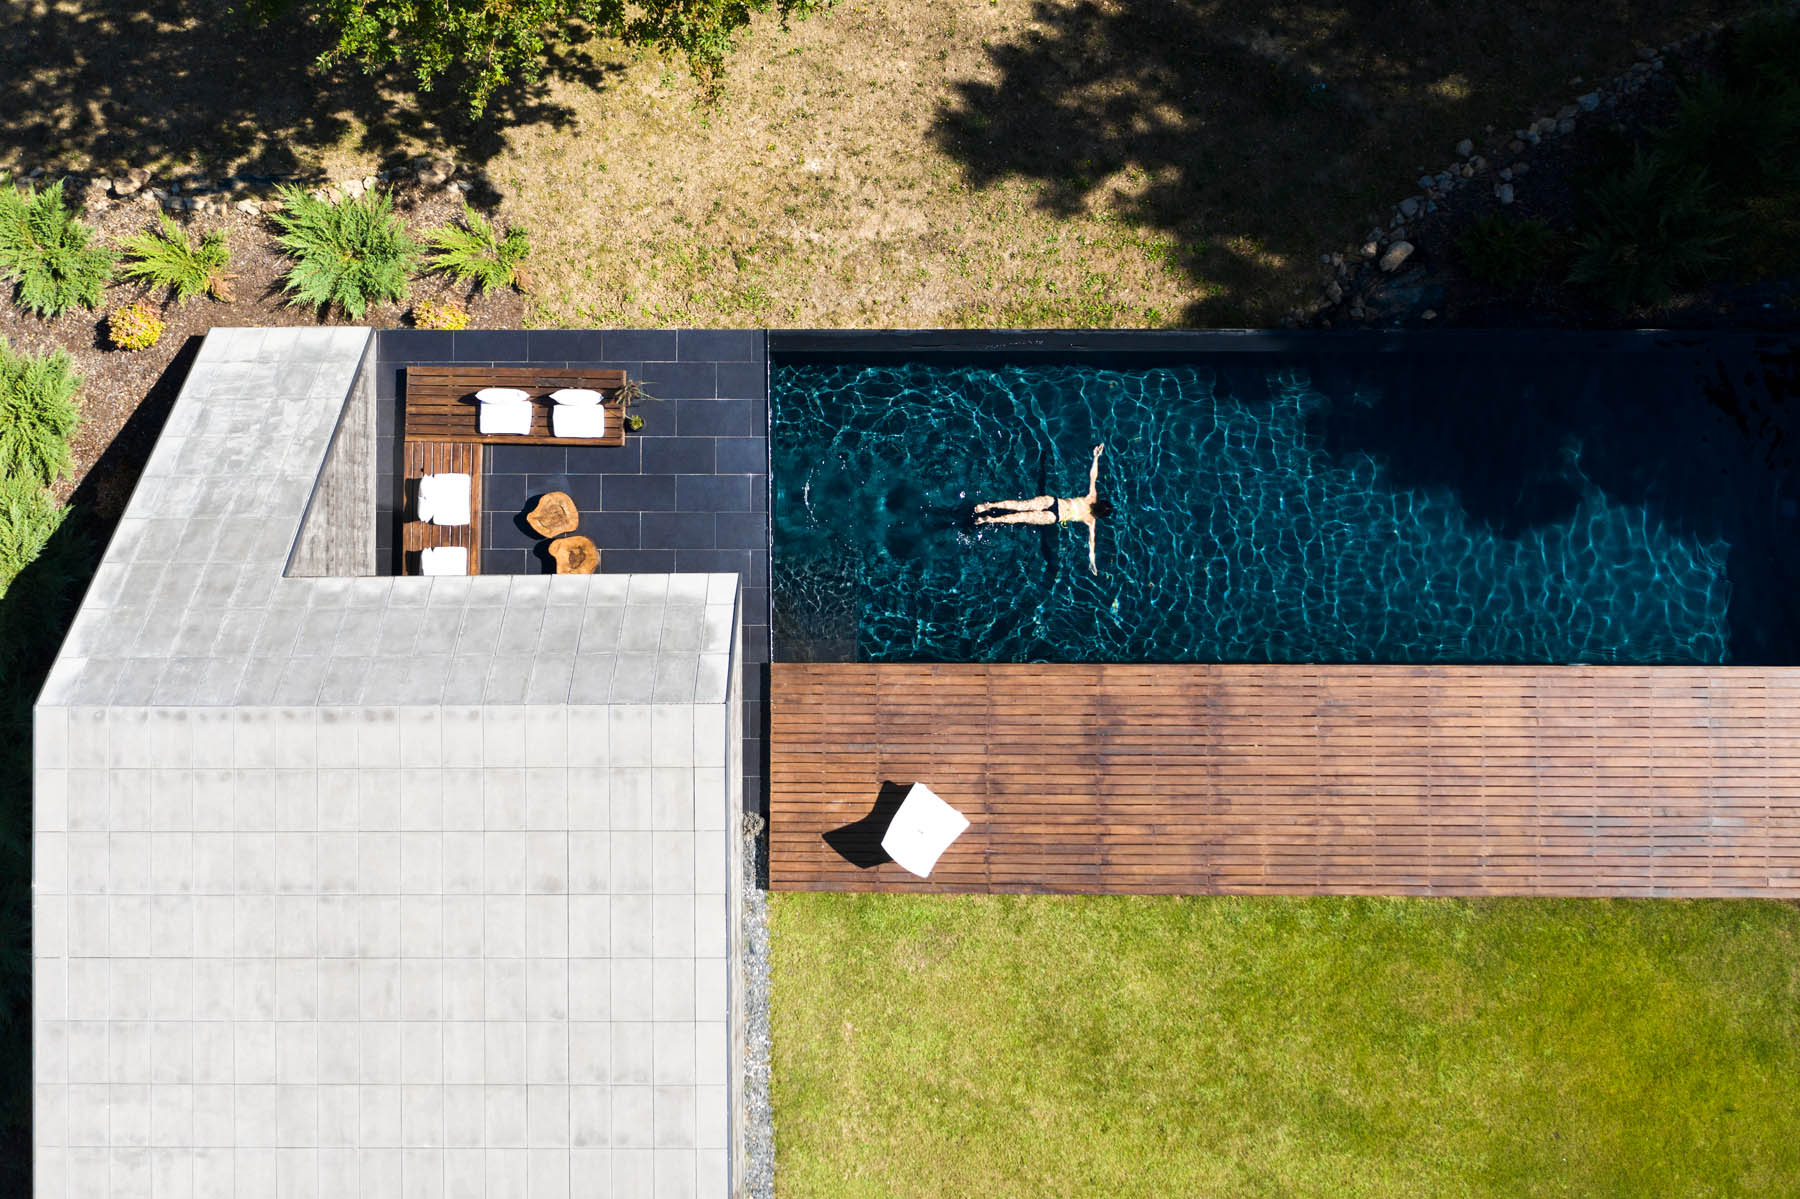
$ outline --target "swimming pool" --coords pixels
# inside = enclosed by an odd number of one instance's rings
[[[873,341],[784,354],[772,340],[773,551],[771,581],[778,658],[863,660],[1427,663],[1791,663],[1800,659],[1800,522],[1794,458],[1796,360],[1791,345],[1507,336],[1361,348],[1352,340],[1259,348],[1256,339],[1159,344],[1153,352],[957,350],[930,352]],[[1115,509],[1098,527],[1099,575],[1089,575],[1084,528],[976,527],[970,517],[976,501],[1085,492],[1091,446],[1106,444],[1098,490]]]

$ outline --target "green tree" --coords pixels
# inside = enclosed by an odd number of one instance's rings
[[[756,13],[775,10],[784,21],[828,6],[831,0],[577,0],[252,0],[253,11],[298,7],[333,34],[336,43],[320,58],[323,67],[347,59],[371,71],[397,65],[412,71],[423,91],[445,84],[461,92],[474,116],[482,115],[495,90],[509,83],[539,78],[548,48],[575,22],[633,45],[682,54],[709,90],[717,90],[736,35]]]

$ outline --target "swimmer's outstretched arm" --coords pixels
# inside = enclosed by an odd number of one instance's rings
[[[1103,443],[1094,447],[1092,464],[1090,471],[1090,484],[1087,497],[1091,504],[1097,497],[1097,479],[1100,460],[1105,447]]]
[[[1027,512],[1051,508],[1055,503],[1055,497],[1045,495],[1028,499],[993,501],[978,503],[973,510],[977,514],[997,509],[1008,509],[1020,512]]]
[[[1089,551],[1090,573],[1097,577],[1096,540],[1096,525],[1091,515],[1086,522],[1089,539]]]

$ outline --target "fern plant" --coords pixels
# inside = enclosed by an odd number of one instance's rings
[[[25,478],[39,484],[49,484],[67,468],[70,458],[70,440],[80,419],[74,396],[80,381],[66,352],[59,350],[45,357],[15,353],[4,339],[0,339],[0,476]]]
[[[153,287],[166,287],[178,303],[184,304],[193,297],[205,293],[228,303],[232,298],[230,287],[232,276],[225,270],[232,254],[223,230],[205,234],[196,245],[189,232],[167,214],[159,214],[159,228],[134,235],[126,244],[126,263],[123,274]]]
[[[421,248],[392,209],[391,194],[370,192],[361,197],[332,203],[316,198],[291,185],[279,189],[284,206],[272,216],[280,231],[277,241],[296,264],[286,273],[283,288],[290,293],[290,306],[312,305],[324,309],[335,304],[353,319],[361,318],[370,302],[405,300],[409,277],[419,264]]]
[[[1724,259],[1731,219],[1714,206],[1711,186],[1704,171],[1673,166],[1657,155],[1638,152],[1629,169],[1602,182],[1587,196],[1592,210],[1591,228],[1579,241],[1575,262],[1568,278],[1571,283],[1592,286],[1621,312],[1637,305],[1666,303],[1677,286],[1700,280]]]
[[[0,472],[0,597],[4,597],[8,588],[21,571],[37,557],[63,520],[67,509],[57,504],[45,486],[35,478]]]
[[[71,213],[63,200],[63,186],[60,181],[41,192],[28,186],[23,190],[0,183],[0,280],[17,284],[16,301],[22,307],[44,318],[56,318],[76,304],[92,309],[100,305],[103,289],[113,276],[114,252],[93,242],[94,230]]]
[[[1513,288],[1546,274],[1547,260],[1557,247],[1557,237],[1547,222],[1539,219],[1522,219],[1503,213],[1494,213],[1473,222],[1456,239],[1457,254],[1472,277],[1503,287]]]
[[[522,265],[530,250],[528,233],[522,228],[508,226],[503,233],[465,202],[461,223],[438,230],[429,239],[431,250],[429,269],[486,291],[514,285],[524,291]]]

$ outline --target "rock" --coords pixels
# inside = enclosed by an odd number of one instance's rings
[[[1411,218],[1417,215],[1420,209],[1420,203],[1417,197],[1410,196],[1400,201],[1399,210],[1402,216],[1406,218]]]
[[[122,175],[113,179],[110,185],[113,194],[121,198],[134,195],[140,191],[148,184],[150,177],[148,170],[141,168],[131,168]]]
[[[1531,169],[1530,164],[1524,161],[1520,161],[1513,164],[1511,168],[1514,178],[1523,177],[1529,173]]]
[[[1630,69],[1632,73],[1641,75],[1649,73],[1652,69],[1650,62],[1638,62],[1632,64]]]
[[[371,190],[375,188],[377,184],[376,176],[370,175],[364,177],[361,182],[365,191]]]
[[[238,211],[251,216],[261,215],[262,206],[257,200],[245,199],[237,202],[236,207]]]
[[[46,168],[40,165],[31,169],[25,176],[28,180],[34,180],[43,176],[46,172]]]
[[[1571,119],[1566,119],[1558,122],[1556,132],[1560,135],[1566,135],[1572,133],[1576,127],[1575,122]]]
[[[472,182],[461,180],[451,182],[450,187],[461,192],[466,193],[472,190]]]
[[[1330,302],[1335,305],[1342,302],[1344,294],[1341,284],[1337,280],[1332,280],[1326,286],[1325,293]]]
[[[1332,256],[1330,253],[1321,253],[1319,260],[1322,265],[1331,265]]]
[[[1420,313],[1421,319],[1427,321],[1435,320],[1438,314],[1435,309],[1427,308]]]
[[[1483,155],[1476,155],[1470,159],[1468,165],[1477,173],[1484,171],[1489,164]]]
[[[1421,189],[1426,189],[1435,186],[1435,176],[1423,175],[1416,182]]]
[[[1379,246],[1376,238],[1371,238],[1364,243],[1360,248],[1358,252],[1361,257],[1365,259],[1373,259],[1379,254]]]
[[[1511,205],[1514,201],[1514,191],[1512,183],[1501,183],[1495,187],[1495,195],[1501,205]]]
[[[143,191],[131,198],[131,202],[148,210],[152,210],[160,208],[161,203],[156,196],[147,191]]]
[[[418,178],[421,185],[430,188],[439,188],[448,183],[455,169],[454,164],[448,159],[432,159],[418,169]]]
[[[1407,231],[1403,223],[1397,223],[1391,231],[1387,240],[1391,242],[1398,242],[1407,240]]]
[[[1584,94],[1577,99],[1577,104],[1582,111],[1591,112],[1596,111],[1600,105],[1600,95],[1597,91]]]
[[[1335,267],[1343,267],[1345,259],[1342,253],[1333,252],[1329,256],[1331,264]]]
[[[1658,57],[1657,51],[1650,47],[1642,46],[1637,48],[1635,52],[1638,59],[1648,62]]]
[[[1497,174],[1497,178],[1504,182],[1509,182],[1513,179],[1514,173],[1510,167],[1506,168],[1502,168]]]
[[[1574,105],[1566,105],[1559,109],[1556,115],[1557,122],[1559,123],[1576,115],[1578,108]]]
[[[1538,146],[1541,142],[1541,135],[1535,131],[1527,133],[1526,142],[1532,146]]]
[[[1414,252],[1414,246],[1409,242],[1402,240],[1393,243],[1379,261],[1379,269],[1385,273],[1391,273],[1398,269]]]
[[[337,184],[346,195],[351,198],[360,198],[364,192],[364,185],[361,179],[347,179]]]
[[[1515,138],[1509,144],[1509,152],[1516,154],[1523,152],[1526,147],[1525,141]]]
[[[1476,173],[1476,168],[1471,164],[1464,164],[1460,173],[1463,180],[1472,179]]]
[[[1470,157],[1474,151],[1474,144],[1472,140],[1465,138],[1457,144],[1455,151],[1458,157],[1466,159]]]

